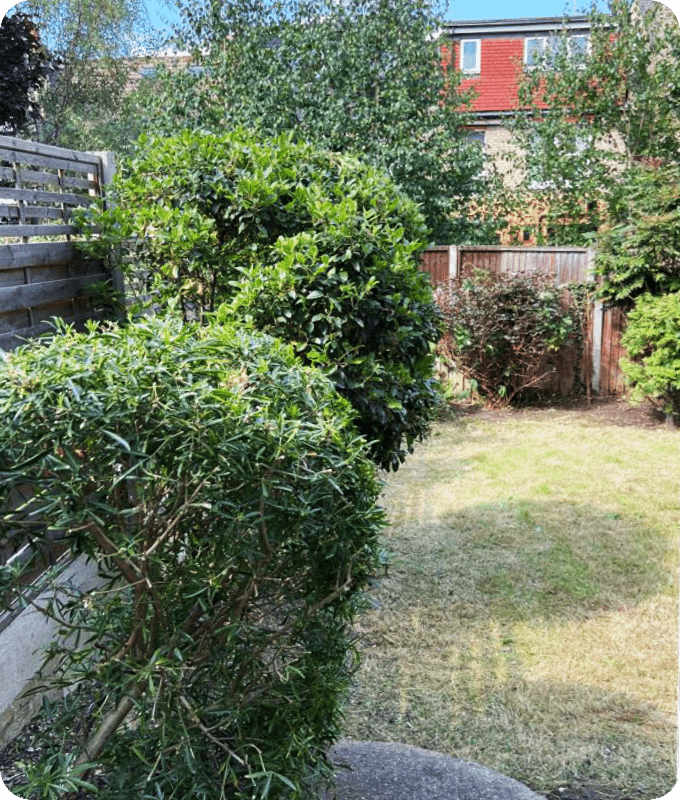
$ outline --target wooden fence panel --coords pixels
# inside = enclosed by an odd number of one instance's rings
[[[421,268],[428,273],[434,286],[442,283],[446,283],[455,276],[451,272],[451,262],[456,260],[456,248],[447,246],[435,246],[425,251],[422,255],[422,261]]]
[[[111,154],[86,153],[0,136],[0,349],[8,349],[49,329],[48,320],[56,316],[77,324],[98,315],[93,299],[96,285],[112,281],[108,264],[83,257],[76,247],[78,232],[72,221],[73,210],[90,204],[104,193],[104,185],[112,177],[113,163]]]
[[[94,300],[94,285],[115,280],[116,289],[120,291],[121,281],[110,273],[106,264],[84,257],[76,247],[78,232],[72,222],[73,209],[87,205],[103,194],[104,185],[112,178],[113,160],[109,154],[81,153],[0,136],[0,349],[11,349],[29,338],[50,330],[50,319],[57,317],[79,324],[99,315]],[[39,694],[27,699],[21,695],[41,661],[39,650],[57,634],[56,626],[47,626],[40,615],[17,608],[4,608],[0,614],[0,646],[6,656],[0,674],[0,739],[8,740],[40,705]],[[40,528],[41,521],[31,508],[31,486],[25,486],[2,499],[1,515],[7,515],[0,536],[0,563],[4,564],[27,557],[35,547],[25,533],[30,511],[30,525]],[[38,550],[36,568],[24,580],[31,582],[49,565],[67,553],[56,531]],[[97,568],[77,562],[69,567],[73,580],[80,582]]]
[[[93,299],[96,285],[112,281],[108,265],[84,256],[76,246],[77,229],[70,223],[73,209],[86,206],[103,195],[104,184],[112,178],[113,162],[110,154],[81,153],[0,136],[0,349],[9,350],[30,338],[49,331],[54,316],[79,325],[98,315]],[[28,546],[21,528],[17,531],[6,531],[0,543],[0,564],[20,556]],[[0,630],[7,626],[18,611],[0,613]],[[27,497],[9,497],[9,510],[16,510]],[[45,552],[45,558],[58,557],[60,550],[50,546]]]
[[[625,329],[627,320],[625,313],[619,308],[605,306],[603,310],[602,341],[600,376],[600,395],[619,395],[624,393],[626,388],[626,378],[619,365],[621,358],[625,355],[625,351],[621,344],[621,337]]]

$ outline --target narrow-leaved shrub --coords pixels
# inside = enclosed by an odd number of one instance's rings
[[[4,542],[31,543],[34,557],[1,567],[2,602],[35,602],[58,626],[59,634],[48,654],[57,669],[49,685],[78,688],[49,711],[50,742],[19,795],[48,797],[47,786],[73,786],[73,780],[98,780],[100,798],[237,798],[299,796],[326,768],[325,749],[339,734],[340,704],[354,666],[349,625],[373,565],[383,516],[376,504],[379,487],[351,408],[318,370],[302,366],[291,348],[260,334],[160,317],[80,335],[69,330],[6,355],[0,363],[0,533]],[[27,588],[21,581],[34,567],[41,548],[56,538],[66,554]],[[70,557],[82,554],[98,566],[99,582],[89,589],[67,579]]]

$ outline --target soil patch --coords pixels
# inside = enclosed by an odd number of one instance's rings
[[[634,426],[646,428],[673,427],[672,422],[649,401],[635,404],[621,397],[592,398],[589,402],[586,398],[576,397],[533,402],[531,405],[508,408],[488,408],[480,404],[464,403],[452,403],[443,412],[444,417],[453,416],[471,417],[487,421],[501,421],[514,417],[525,419],[539,419],[546,416],[553,416],[565,414],[577,417],[583,421],[615,426]]]

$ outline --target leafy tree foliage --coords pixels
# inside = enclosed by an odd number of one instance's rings
[[[633,397],[638,399],[649,398],[662,410],[672,418],[676,425],[680,425],[680,292],[675,292],[658,296],[646,294],[638,298],[634,308],[629,315],[627,328],[622,338],[622,345],[626,348],[628,357],[623,360],[622,367],[634,386]]]
[[[39,139],[47,143],[84,150],[110,149],[123,150],[131,136],[138,137],[139,131],[127,89],[134,66],[133,56],[140,51],[149,51],[153,45],[153,38],[144,3],[138,0],[25,0],[24,5],[38,26],[43,40],[57,59],[58,70],[41,98],[43,120],[37,133]]]
[[[161,797],[227,799],[300,795],[327,771],[325,749],[339,735],[340,704],[352,673],[352,643],[348,629],[373,566],[384,513],[375,505],[380,489],[348,404],[317,369],[303,367],[290,346],[244,330],[157,317],[78,335],[69,329],[9,354],[0,367],[0,530],[4,543],[15,537],[33,542],[33,557],[0,567],[2,606],[17,596],[57,623],[58,634],[46,654],[56,672],[45,675],[52,687],[76,689],[56,705],[46,704],[42,760],[29,770],[26,785],[15,789],[24,798],[57,798],[88,783],[102,800]],[[73,557],[83,553],[99,568],[99,580],[77,581],[71,577],[71,560],[58,562],[29,586],[20,578],[34,568],[51,530]],[[9,505],[15,493],[28,498],[25,506]]]
[[[680,29],[674,17],[664,15],[656,2],[657,9],[640,14],[629,0],[612,0],[608,15],[594,11],[589,14],[591,28],[588,54],[576,51],[566,35],[557,37],[551,47],[547,48],[535,67],[523,69],[520,83],[518,106],[514,126],[516,136],[526,155],[526,190],[539,195],[546,204],[550,243],[582,243],[605,219],[612,223],[626,220],[629,212],[629,184],[641,163],[678,163],[678,149],[680,93]]]
[[[442,68],[436,38],[439,21],[436,8],[424,0],[277,0],[224,1],[184,2],[182,38],[204,70],[167,76],[168,91],[159,94],[157,104],[161,112],[153,126],[172,132],[184,125],[217,133],[240,125],[271,135],[292,131],[296,138],[336,152],[355,154],[386,173],[420,204],[435,238],[442,241],[476,241],[494,235],[482,218],[471,219],[470,203],[484,188],[482,151],[465,135],[466,115],[460,111],[470,98],[459,91],[460,77],[452,65]]]
[[[647,294],[660,295],[680,290],[680,168],[676,166],[638,168],[627,185],[629,193],[627,219],[622,223],[605,227],[598,236],[597,255],[597,268],[602,278],[600,294],[606,301],[629,309],[638,297]]]
[[[415,441],[425,436],[436,402],[432,350],[440,335],[439,318],[427,276],[419,270],[419,254],[426,245],[427,228],[415,204],[377,170],[348,156],[324,152],[284,135],[271,142],[240,130],[224,136],[185,133],[174,138],[151,140],[132,162],[118,186],[116,207],[89,219],[103,233],[89,246],[95,253],[134,239],[133,268],[147,272],[153,298],[189,318],[201,319],[222,304],[221,319],[240,318],[284,340],[294,342],[300,357],[323,368],[358,412],[357,426],[372,444],[372,455],[381,466],[396,468]]]
[[[550,357],[566,345],[574,327],[573,320],[566,311],[560,289],[555,287],[553,279],[540,275],[529,276],[506,274],[495,275],[480,271],[462,282],[456,280],[438,289],[438,300],[444,312],[446,326],[444,336],[438,346],[438,355],[476,385],[479,392],[495,404],[506,404],[526,396],[538,387],[553,370]]]
[[[15,134],[30,124],[33,128],[41,116],[39,94],[54,68],[54,62],[41,40],[33,20],[27,14],[15,13],[10,16],[5,15],[0,26],[0,130],[6,133]]]

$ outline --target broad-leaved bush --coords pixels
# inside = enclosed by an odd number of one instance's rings
[[[384,513],[375,505],[380,489],[350,406],[320,371],[302,365],[291,347],[249,331],[158,317],[80,334],[67,330],[6,355],[0,364],[0,531],[4,545],[31,546],[0,569],[3,604],[32,603],[57,624],[58,635],[47,655],[56,669],[48,685],[73,689],[62,702],[47,706],[49,737],[43,737],[44,755],[18,794],[28,797],[64,796],[54,786],[97,785],[100,798],[237,798],[299,796],[327,771],[325,749],[339,735],[340,705],[355,664],[349,626],[374,563]],[[98,580],[85,585],[71,578],[73,555],[97,564]],[[44,549],[66,553],[36,579],[33,571]]]
[[[633,397],[639,400],[649,398],[664,412],[671,416],[676,425],[680,425],[680,291],[660,296],[642,295],[628,317],[628,323],[621,340],[628,357],[622,360],[622,368],[634,386]]]
[[[419,210],[387,177],[352,157],[321,151],[284,135],[267,141],[241,130],[222,136],[186,133],[173,138],[148,140],[117,184],[116,208],[98,212],[90,220],[102,234],[88,245],[94,251],[125,245],[135,274],[147,276],[144,288],[160,306],[176,310],[185,319],[201,319],[218,308],[221,321],[241,320],[295,345],[299,357],[322,368],[358,412],[357,427],[371,444],[374,460],[383,467],[396,469],[414,443],[425,435],[437,400],[433,373],[433,349],[440,336],[440,319],[427,276],[419,270],[419,255],[427,245],[427,230]]]
[[[627,208],[625,221],[601,229],[598,235],[596,263],[598,273],[601,277],[599,294],[606,302],[630,310],[638,297],[648,294],[659,295],[680,291],[680,168],[671,166],[656,168],[640,166],[628,185]]]

